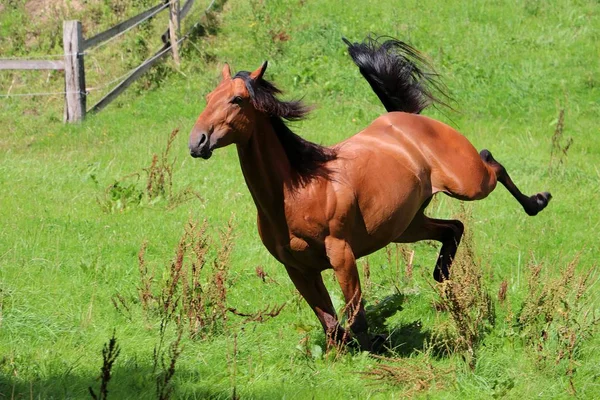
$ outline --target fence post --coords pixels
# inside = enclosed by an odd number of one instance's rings
[[[169,29],[170,43],[172,51],[173,58],[177,66],[179,66],[180,60],[178,49],[178,42],[177,44],[180,29],[179,24],[180,8],[180,4],[179,0],[170,0],[170,10]]]
[[[65,77],[65,99],[64,122],[77,122],[85,119],[86,107],[86,93],[84,63],[82,27],[80,21],[63,21],[63,37]]]

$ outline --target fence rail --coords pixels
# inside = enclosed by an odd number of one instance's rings
[[[167,54],[170,47],[170,45],[166,44],[163,48],[141,64],[133,72],[117,85],[97,103],[88,111],[91,113],[95,113],[100,111],[103,109],[115,99],[136,80],[144,73],[157,61]]]
[[[83,45],[84,50],[94,47],[124,32],[157,14],[168,6],[168,4],[157,4],[157,5],[141,13],[98,34],[88,39],[84,40]]]
[[[60,60],[0,60],[0,70],[14,69],[29,70],[64,70],[64,61]]]
[[[64,60],[40,60],[0,59],[0,70],[12,69],[21,70],[65,70],[65,99],[64,122],[77,122],[83,120],[87,112],[97,112],[103,109],[144,73],[155,63],[170,52],[178,65],[179,61],[178,45],[190,35],[179,37],[179,28],[183,19],[190,12],[195,0],[187,0],[180,8],[180,0],[166,0],[114,26],[87,39],[83,39],[81,22],[77,21],[63,21],[63,40]],[[95,105],[86,111],[86,102],[88,90],[86,89],[84,60],[86,52],[90,48],[99,46],[123,34],[141,23],[154,17],[166,9],[170,9],[169,26],[161,37],[164,44],[156,53],[126,75],[123,80],[119,83]],[[205,12],[211,8],[215,1],[212,1]]]

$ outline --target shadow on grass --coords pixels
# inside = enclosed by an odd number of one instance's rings
[[[433,342],[432,334],[430,330],[424,329],[420,320],[405,323],[384,329],[375,330],[374,336],[381,335],[385,336],[385,340],[374,353],[384,356],[401,357],[407,357],[427,350],[427,346]],[[325,335],[320,333],[316,339],[316,344],[324,350],[326,347],[326,342]],[[436,358],[442,358],[448,355],[441,351],[434,351],[433,354]],[[358,345],[354,346],[350,345],[347,349],[352,353],[361,351]]]
[[[388,296],[376,304],[365,307],[368,321],[372,333],[385,335],[386,339],[378,352],[388,355],[392,355],[398,357],[406,357],[418,352],[424,351],[428,343],[431,343],[432,335],[430,331],[423,328],[421,321],[419,320],[408,323],[402,323],[395,326],[390,326],[387,321],[391,317],[398,312],[402,311],[407,295],[399,292]]]
[[[389,330],[387,339],[384,346],[389,349],[388,352],[396,356],[407,357],[416,353],[424,351],[428,343],[431,343],[432,336],[429,330],[423,329],[421,321],[417,320],[407,324],[401,324]]]
[[[92,399],[88,388],[91,387],[98,396],[100,384],[99,373],[95,375],[80,375],[73,373],[62,373],[28,381],[12,376],[0,375],[0,399]],[[156,382],[157,373],[150,367],[144,366],[134,366],[130,368],[115,367],[108,388],[107,399],[157,399]],[[172,385],[171,399],[189,398],[194,399],[232,399],[233,387],[217,387],[210,381],[202,378],[202,371],[177,370]],[[193,382],[195,387],[190,387],[189,382]],[[179,385],[178,375],[183,385]],[[277,395],[273,390],[273,396]]]
[[[375,304],[369,305],[365,307],[366,315],[370,330],[373,336],[376,349],[375,353],[386,356],[401,357],[407,357],[425,351],[429,345],[434,342],[432,332],[428,329],[424,328],[420,320],[389,326],[388,319],[404,309],[402,305],[405,301],[408,295],[397,292],[387,297]],[[323,349],[327,348],[325,334],[319,334],[315,343]],[[347,347],[350,352],[359,352],[361,351],[356,342]],[[445,356],[442,351],[434,351],[433,355],[437,358],[441,358]],[[385,340],[381,341],[384,336]]]

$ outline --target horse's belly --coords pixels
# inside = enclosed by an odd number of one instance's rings
[[[373,173],[372,178],[364,181],[365,183],[357,194],[358,208],[356,215],[354,236],[352,242],[356,257],[371,253],[385,246],[399,237],[407,228],[424,203],[432,194],[432,190],[429,175],[425,173],[418,175],[411,170],[397,165],[395,171],[388,173]]]
[[[356,229],[351,240],[353,250],[356,258],[370,254],[386,246],[400,237],[408,227],[412,221],[418,210],[411,207],[407,207],[391,215],[384,221],[372,225],[370,230],[364,229]]]

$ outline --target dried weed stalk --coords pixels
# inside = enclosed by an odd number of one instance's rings
[[[117,293],[111,297],[111,301],[116,311],[123,315],[125,317],[131,322],[133,319],[130,306],[124,296],[119,293]]]
[[[152,286],[154,279],[154,273],[149,273],[147,265],[145,261],[145,255],[147,247],[147,241],[144,241],[138,253],[138,264],[140,275],[140,285],[138,288],[139,296],[142,307],[146,313],[150,307],[150,303],[154,298],[152,291]]]
[[[167,145],[160,155],[154,154],[150,166],[143,170],[147,173],[145,195],[150,202],[163,198],[167,199],[167,208],[171,209],[182,203],[195,198],[202,199],[198,193],[188,188],[176,193],[173,190],[173,173],[176,159],[170,160],[169,155],[172,145],[179,132],[179,127],[172,131],[167,140]]]
[[[583,342],[594,334],[600,321],[600,317],[595,314],[595,308],[584,301],[588,290],[592,285],[592,277],[597,275],[596,267],[583,274],[577,274],[576,269],[580,258],[576,257],[561,271],[561,275],[553,279],[542,276],[543,265],[533,263],[529,264],[528,294],[516,318],[516,322],[527,345],[534,350],[537,356],[537,361],[541,364],[550,364],[554,368],[561,365],[565,370],[565,375],[568,376],[572,392],[576,393],[573,379],[578,363],[579,355]]]
[[[228,311],[235,315],[247,318],[242,323],[255,322],[264,322],[279,315],[285,306],[287,304],[285,303],[278,306],[272,306],[267,305],[264,309],[259,311],[255,313],[245,313],[237,311],[237,309],[233,308],[228,308]]]
[[[155,153],[152,158],[151,165],[147,168],[143,168],[147,175],[145,192],[150,199],[160,196],[167,197],[172,191],[173,168],[176,160],[170,161],[168,155],[172,145],[179,131],[178,127],[172,131],[167,140],[167,144],[160,157]]]
[[[368,256],[363,259],[364,260],[360,260],[358,265],[362,265],[362,278],[361,282],[362,288],[364,293],[368,295],[372,292],[373,284],[371,277],[371,267]]]
[[[358,340],[352,332],[351,328],[355,321],[360,311],[360,306],[354,306],[354,300],[358,294],[358,300],[355,304],[361,304],[363,300],[361,295],[356,292],[353,297],[341,310],[340,315],[346,316],[343,325],[343,333],[339,341],[331,340],[327,340],[327,351],[331,350],[332,346],[336,349],[335,354],[336,359],[346,352],[346,344],[358,345]],[[340,337],[338,332],[328,332],[332,339]],[[367,335],[368,333],[364,331],[363,335]]]
[[[440,299],[436,306],[438,310],[448,311],[450,318],[450,324],[441,324],[434,336],[434,347],[444,352],[464,352],[469,366],[474,369],[476,360],[476,351],[479,344],[495,323],[495,311],[494,304],[483,282],[481,270],[475,260],[472,232],[466,228],[461,245],[451,267],[449,279],[436,286]],[[463,206],[459,220],[470,221],[470,216]]]
[[[377,365],[373,369],[362,373],[366,378],[376,382],[377,384],[384,383],[391,385],[404,387],[406,389],[402,393],[402,397],[411,398],[415,396],[420,392],[426,391],[431,389],[440,390],[444,388],[444,382],[449,382],[448,375],[453,373],[453,369],[442,369],[434,367],[428,358],[424,360],[413,358],[404,359],[400,358],[389,358],[378,356],[372,356],[383,362]]]
[[[111,371],[114,363],[120,352],[120,348],[117,344],[115,336],[115,331],[109,341],[110,342],[104,344],[102,352],[103,362],[99,378],[101,382],[98,395],[95,393],[91,386],[88,389],[91,396],[94,400],[103,400],[107,399],[108,393],[108,384],[111,378]]]
[[[259,277],[263,282],[264,283],[271,283],[278,284],[278,282],[267,273],[262,267],[263,266],[257,266],[255,270],[257,277]]]
[[[230,220],[227,228],[221,235],[220,247],[211,263],[208,255],[210,251],[210,242],[207,233],[207,222],[200,223],[189,221],[176,249],[176,254],[169,267],[168,276],[165,281],[156,281],[153,274],[149,273],[145,259],[145,244],[143,244],[139,254],[140,285],[138,289],[142,306],[146,312],[153,311],[168,319],[180,318],[181,314],[189,326],[189,333],[192,338],[221,331],[226,322],[228,309],[226,304],[229,263],[229,258],[233,244],[233,227]]]
[[[390,266],[391,277],[391,281],[397,290],[401,287],[411,283],[413,276],[413,267],[414,251],[409,245],[405,244],[393,243],[395,244],[388,245],[385,250],[387,264]]]
[[[162,199],[166,199],[168,209],[172,209],[178,205],[194,198],[202,199],[198,193],[188,188],[180,192],[173,192],[173,177],[176,159],[170,160],[170,151],[179,131],[177,127],[169,135],[165,149],[159,155],[155,153],[148,167],[143,169],[146,179],[145,187],[141,189],[137,186],[143,173],[135,172],[117,180],[105,189],[103,198],[97,199],[101,207],[107,213],[123,211],[130,206],[144,203],[153,204]]]
[[[181,342],[183,331],[183,325],[181,320],[179,317],[176,321],[176,328],[177,336],[168,348],[168,364],[166,361],[165,352],[163,348],[166,326],[169,320],[165,320],[164,326],[161,322],[161,327],[159,343],[154,350],[154,370],[155,372],[159,364],[161,365],[161,371],[156,378],[156,388],[157,398],[160,400],[167,400],[171,397],[173,390],[172,379],[175,374],[176,363],[183,350]]]
[[[498,300],[502,305],[506,299],[507,292],[508,288],[508,282],[505,278],[505,280],[503,280],[500,286],[498,293]]]
[[[557,167],[563,165],[565,160],[567,157],[567,153],[573,142],[573,138],[567,138],[563,145],[564,116],[565,112],[564,109],[560,109],[554,133],[551,140],[551,149],[549,167],[549,172],[551,173],[555,171]]]
[[[227,356],[228,360],[228,363],[231,367],[230,377],[231,381],[232,391],[232,400],[239,400],[240,398],[237,392],[237,362],[238,350],[237,333],[234,333],[233,340],[233,347],[232,356],[230,359],[229,352]]]
[[[414,250],[409,249],[407,245],[399,245],[401,254],[403,259],[405,263],[405,278],[407,282],[411,281],[413,276],[413,264],[414,254],[415,254]]]
[[[391,281],[397,289],[402,286],[400,281],[402,269],[400,258],[401,256],[400,245],[395,243],[390,245],[386,246],[385,251],[385,255],[387,264],[390,268],[391,276]]]

